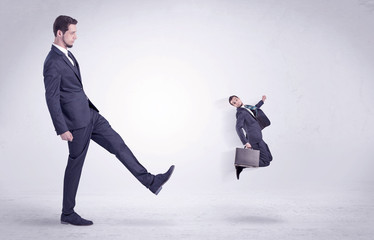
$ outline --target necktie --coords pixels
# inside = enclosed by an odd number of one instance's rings
[[[252,110],[257,110],[257,107],[256,106],[248,105],[244,105],[244,107]]]
[[[69,50],[68,52],[68,58],[74,67],[75,66],[76,66],[73,55],[72,54]]]
[[[253,114],[254,118],[257,114],[257,107],[256,106],[248,105],[244,105],[244,107],[250,110],[256,111],[255,112],[255,114]]]

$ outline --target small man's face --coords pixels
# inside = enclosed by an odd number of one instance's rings
[[[241,107],[243,104],[241,100],[239,99],[241,98],[235,97],[234,96],[230,102],[230,104],[237,108]]]

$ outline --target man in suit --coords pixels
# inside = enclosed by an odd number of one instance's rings
[[[60,16],[56,18],[53,26],[53,30],[55,37],[51,50],[45,60],[43,72],[44,78],[46,102],[57,134],[64,140],[68,141],[69,155],[64,177],[63,200],[63,205],[61,217],[61,223],[76,225],[93,225],[92,221],[82,218],[74,211],[76,195],[83,165],[89,145],[91,139],[111,153],[115,155],[132,174],[147,188],[152,192],[157,195],[160,191],[162,187],[170,177],[174,169],[174,165],[170,167],[166,173],[162,174],[154,175],[148,172],[138,161],[131,151],[124,142],[119,134],[112,129],[109,123],[104,117],[100,115],[98,110],[88,98],[83,90],[82,79],[77,61],[68,49],[73,47],[74,42],[77,38],[76,29],[77,20],[67,16]]]
[[[256,109],[260,109],[266,99],[266,96],[262,96],[262,100],[254,106],[248,105],[244,105],[240,98],[234,95],[229,97],[229,103],[233,106],[237,108],[236,119],[237,117],[236,126],[236,130],[239,137],[245,148],[252,148],[256,150],[260,150],[259,167],[265,167],[269,165],[272,160],[272,156],[268,146],[262,138],[262,132],[261,132],[264,127],[256,116]],[[238,180],[240,174],[245,167],[236,166],[236,174]],[[267,123],[270,124],[270,122]]]

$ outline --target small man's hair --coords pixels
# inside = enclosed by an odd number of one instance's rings
[[[231,101],[234,97],[239,98],[235,95],[233,95],[229,97],[229,102],[232,106]]]

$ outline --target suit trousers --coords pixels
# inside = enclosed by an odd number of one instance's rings
[[[273,158],[269,148],[267,144],[266,144],[263,140],[259,142],[252,145],[251,145],[253,149],[258,150],[260,150],[260,156],[259,163],[259,167],[264,167],[269,166]]]
[[[91,139],[111,153],[115,155],[122,163],[145,187],[149,188],[154,179],[154,175],[150,174],[138,161],[131,151],[124,142],[120,135],[112,129],[108,121],[96,111],[92,109],[90,109],[91,120],[89,125],[83,128],[71,130],[73,137],[73,141],[68,143],[69,151],[69,155],[64,178],[63,203],[63,207],[62,212],[65,214],[69,214],[74,212],[75,202],[76,195],[82,170],[89,144]]]

